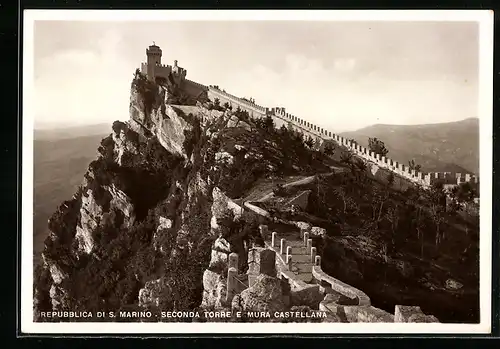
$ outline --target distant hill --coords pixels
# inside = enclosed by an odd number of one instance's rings
[[[72,126],[56,128],[35,128],[34,135],[34,140],[51,140],[71,138],[76,138],[84,136],[99,135],[105,135],[111,133],[111,124],[104,123],[100,124],[89,125],[79,126]]]
[[[355,131],[342,133],[343,137],[355,139],[360,144],[367,147],[369,137],[375,137],[383,141],[389,151],[388,156],[394,160],[406,164],[412,159],[421,166],[424,172],[442,172],[447,171],[451,172],[474,173],[479,174],[479,118],[469,118],[461,121],[446,123],[418,125],[388,125],[378,124]]]
[[[43,242],[48,233],[47,222],[49,217],[63,201],[71,198],[81,181],[89,163],[97,157],[96,150],[101,140],[112,131],[108,124],[105,130],[102,125],[96,125],[78,128],[35,131],[34,152],[34,220],[33,232],[35,264],[43,247]],[[73,133],[73,137],[68,137],[70,129]],[[93,134],[100,130],[100,134]],[[85,135],[88,131],[91,135]]]

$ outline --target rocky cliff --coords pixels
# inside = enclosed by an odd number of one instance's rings
[[[220,269],[225,259],[216,257],[235,250],[245,256],[245,250],[258,234],[256,222],[243,215],[242,208],[227,197],[238,198],[260,178],[275,176],[293,164],[282,165],[283,150],[252,131],[265,129],[263,124],[256,125],[245,112],[235,111],[210,103],[202,96],[195,100],[169,81],[151,82],[137,71],[131,86],[130,119],[126,122],[116,121],[109,136],[101,141],[98,158],[91,163],[78,190],[71,199],[63,203],[49,220],[50,237],[46,239],[41,266],[37,267],[35,285],[35,311],[60,310],[109,311],[123,309],[153,308],[184,310],[193,309],[203,304],[214,304],[213,296],[207,293],[207,283],[217,283],[216,278],[208,275]],[[219,251],[214,256],[213,245]]]
[[[253,246],[264,246],[258,225],[264,222],[274,231],[289,233],[300,228],[289,222],[302,222],[310,227],[325,271],[363,290],[392,312],[401,297],[407,297],[430,313],[449,300],[440,310],[445,315],[456,308],[459,321],[467,320],[477,296],[477,227],[437,210],[423,194],[395,192],[365,175],[362,162],[343,156],[344,149],[336,149],[333,157],[285,126],[276,129],[271,118],[252,119],[246,112],[207,99],[204,95],[192,97],[170,80],[151,82],[137,71],[131,85],[129,121],[114,123],[110,135],[103,139],[98,149],[99,157],[90,163],[81,185],[71,199],[63,202],[49,220],[50,236],[46,239],[41,263],[35,271],[34,294],[35,321],[68,321],[56,318],[37,318],[41,311],[59,310],[101,312],[146,310],[171,311],[230,309],[278,311],[318,306],[317,299],[309,304],[298,304],[296,295],[274,275],[257,276],[252,286],[247,278],[249,251]],[[237,252],[239,259],[234,269],[237,296],[227,295],[228,262],[231,252]],[[265,218],[247,211],[250,200],[254,209],[270,213]],[[449,280],[464,287],[451,290],[440,287]]]

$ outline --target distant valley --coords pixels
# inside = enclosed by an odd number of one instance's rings
[[[35,130],[34,137],[34,222],[33,231],[35,264],[43,247],[43,243],[48,233],[47,220],[50,216],[64,200],[70,199],[81,182],[84,174],[88,167],[89,163],[97,157],[97,149],[101,140],[112,131],[109,124],[55,129]]]

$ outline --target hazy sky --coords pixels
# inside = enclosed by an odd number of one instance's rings
[[[35,123],[54,122],[88,124],[128,119],[129,90],[134,71],[146,58],[144,49],[154,41],[163,49],[162,63],[171,64],[175,58],[187,71],[187,78],[208,85],[216,85],[237,96],[254,98],[257,104],[269,107],[282,106],[290,113],[335,131],[351,130],[378,123],[393,124],[415,124],[453,121],[477,116],[478,90],[478,24],[473,22],[330,22],[283,21],[207,22],[194,21],[172,22],[112,22],[36,21],[35,26],[35,78],[36,108]]]

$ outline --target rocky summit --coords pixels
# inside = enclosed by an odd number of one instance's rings
[[[410,186],[398,191],[372,175],[369,166],[344,147],[306,137],[284,124],[278,128],[272,117],[253,117],[246,110],[210,97],[205,90],[192,93],[173,79],[152,80],[138,70],[131,84],[129,121],[115,121],[109,135],[100,142],[97,159],[91,162],[79,188],[70,200],[63,202],[49,220],[50,235],[46,240],[41,262],[36,269],[34,285],[35,321],[66,321],[60,317],[44,317],[39,315],[47,312],[140,313],[228,311],[232,316],[215,319],[204,317],[197,319],[127,317],[126,321],[328,321],[332,322],[389,321],[404,317],[400,303],[419,309],[407,316],[426,321],[472,322],[478,320],[478,266],[477,262],[478,226],[455,213],[440,209],[442,196]],[[254,314],[303,314],[295,317],[259,317]],[[313,316],[315,311],[327,312],[327,319]],[[237,311],[248,314],[240,318],[233,316]],[[85,317],[74,321],[97,321]],[[100,320],[117,321],[115,317]]]

